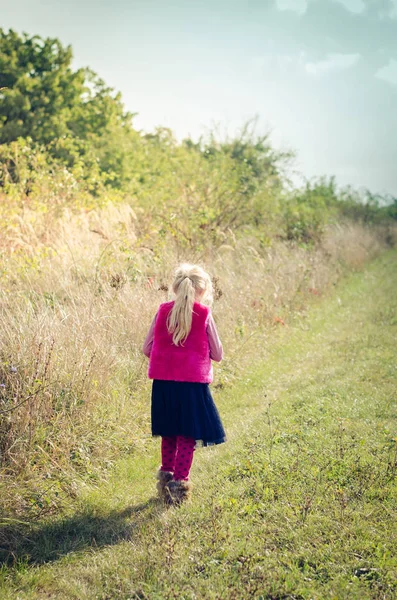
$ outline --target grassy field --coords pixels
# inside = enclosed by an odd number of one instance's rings
[[[304,314],[295,314],[293,320],[263,341],[263,360],[241,376],[234,385],[221,391],[214,387],[215,397],[227,429],[229,440],[224,446],[197,451],[191,476],[196,488],[191,504],[165,510],[155,499],[155,473],[159,460],[159,442],[148,438],[136,454],[118,462],[109,480],[86,486],[62,514],[37,523],[5,522],[4,557],[9,557],[0,574],[0,597],[5,600],[45,598],[92,599],[255,598],[272,599],[389,599],[397,597],[397,502],[396,357],[397,335],[397,251],[390,251],[339,285],[331,297],[320,301]]]

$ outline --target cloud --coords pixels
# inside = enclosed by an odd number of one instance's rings
[[[312,77],[317,77],[336,72],[345,71],[355,66],[362,57],[361,53],[327,53],[324,59],[320,59],[315,62],[310,56],[311,53],[303,50],[294,53],[284,54],[271,50],[265,54],[251,57],[250,62],[250,69],[252,74],[256,76],[261,75],[265,75],[269,80],[287,76],[297,76],[308,75]]]
[[[393,59],[390,59],[387,65],[383,66],[382,68],[377,71],[376,76],[377,77],[393,85],[397,85],[397,60]]]
[[[323,60],[316,62],[307,62],[305,65],[305,69],[308,74],[316,76],[325,74],[332,71],[336,71],[348,69],[355,65],[359,60],[361,55],[359,53],[349,54],[336,54],[330,54]]]
[[[346,9],[355,14],[360,14],[364,12],[365,8],[365,4],[363,0],[335,0],[338,2],[343,5]]]
[[[381,16],[386,10],[390,12],[393,6],[397,6],[397,0],[307,0],[307,10],[301,15],[295,10],[279,10],[276,6],[276,0],[272,0],[272,10],[267,13],[267,19],[255,26],[258,35],[266,35],[265,39],[273,39],[272,53],[295,55],[303,51],[307,56],[305,63],[309,63],[306,70],[303,64],[303,70],[312,76],[331,69],[348,69],[350,63],[333,55],[361,55],[359,64],[354,70],[358,77],[357,69],[360,68],[362,81],[365,77],[371,78],[391,58],[397,58],[396,19]],[[359,11],[361,1],[365,6],[362,12],[353,12],[346,7]]]
[[[374,16],[382,20],[389,20],[397,17],[397,0],[364,0],[366,7],[366,13],[371,16]]]
[[[276,4],[278,9],[282,11],[287,10],[295,11],[300,14],[305,14],[308,4],[308,0],[276,0]]]
[[[369,14],[375,15],[383,19],[397,18],[397,0],[330,0],[343,5],[351,13],[359,15],[365,12]],[[322,0],[314,0],[320,2]]]

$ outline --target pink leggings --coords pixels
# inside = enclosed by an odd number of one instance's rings
[[[195,441],[194,439],[181,436],[174,436],[170,437],[162,437],[161,449],[162,459],[161,471],[166,471],[173,472],[173,479],[187,481],[189,477],[189,474],[193,459],[193,455],[195,447]]]

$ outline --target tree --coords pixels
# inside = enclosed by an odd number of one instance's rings
[[[59,39],[53,38],[30,37],[26,34],[20,35],[11,30],[7,33],[0,29],[0,143],[8,143],[20,138],[30,138],[36,143],[46,146],[50,153],[70,164],[75,161],[76,157],[91,151],[99,142],[102,135],[111,131],[130,131],[132,115],[124,110],[120,94],[116,94],[90,69],[80,69],[73,71],[71,64],[73,56],[71,46],[63,47]]]

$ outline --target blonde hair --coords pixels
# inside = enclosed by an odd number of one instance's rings
[[[184,263],[179,266],[175,272],[175,277],[172,288],[176,296],[173,308],[169,314],[167,320],[167,327],[169,332],[173,334],[172,340],[175,345],[182,345],[191,331],[193,307],[195,301],[208,304],[212,304],[212,285],[210,277],[200,266]]]

